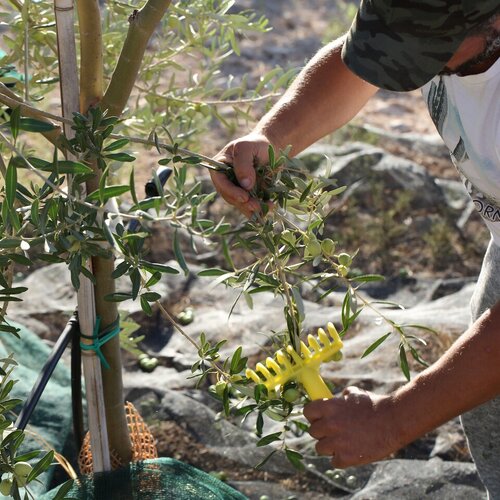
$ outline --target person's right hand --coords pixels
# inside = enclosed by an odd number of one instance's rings
[[[258,133],[252,133],[241,138],[230,142],[215,156],[215,159],[232,166],[239,186],[235,184],[222,172],[210,171],[211,178],[216,189],[226,202],[234,206],[249,218],[256,212],[260,211],[260,202],[251,196],[249,192],[255,186],[256,180],[256,173],[255,168],[260,165],[265,165],[268,161],[268,149],[270,145],[270,141],[262,134]]]

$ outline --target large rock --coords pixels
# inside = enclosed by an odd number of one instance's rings
[[[370,194],[375,184],[382,185],[390,203],[393,193],[407,193],[410,198],[410,204],[413,209],[427,208],[431,206],[445,206],[447,201],[441,188],[436,182],[434,177],[429,174],[425,168],[409,160],[395,156],[380,148],[360,143],[353,143],[343,148],[338,148],[335,156],[331,157],[332,167],[330,176],[337,180],[338,184],[348,186],[345,196],[355,197],[361,207],[370,203]]]
[[[420,500],[424,498],[431,500],[482,500],[486,498],[485,490],[477,475],[474,465],[466,463],[441,461],[438,457],[427,461],[405,460],[392,460],[378,463],[371,477],[363,489],[352,496],[350,500],[377,500],[381,499],[388,500]]]

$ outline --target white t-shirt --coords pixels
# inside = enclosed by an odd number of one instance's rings
[[[451,155],[452,161],[461,175],[468,193],[491,233],[495,243],[500,247],[500,59],[486,71],[479,74],[460,77],[456,75],[437,76],[422,88],[422,94],[427,103],[432,118]]]

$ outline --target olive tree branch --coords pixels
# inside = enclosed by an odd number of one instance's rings
[[[130,26],[117,64],[109,85],[102,100],[102,106],[104,110],[108,110],[111,116],[120,116],[127,102],[137,77],[150,37],[159,24],[172,0],[148,0],[140,10],[133,12],[129,18]]]
[[[46,119],[46,118],[65,123],[64,119],[56,115],[39,110],[32,106],[5,86],[4,84],[0,82],[0,102],[13,109],[20,107],[23,116],[31,117],[50,124],[56,127],[54,130],[42,133],[43,136],[50,142],[55,145],[57,144],[57,139],[61,133],[61,129],[55,126],[52,121]]]

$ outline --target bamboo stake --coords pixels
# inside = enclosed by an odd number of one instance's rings
[[[111,469],[109,450],[100,360],[94,351],[85,351],[82,358],[88,407],[88,418],[94,473]],[[79,110],[79,89],[74,31],[74,13],[73,0],[54,0],[60,70],[61,97],[63,113],[63,117],[71,117],[73,112]],[[81,274],[80,279],[80,286],[77,296],[80,330],[85,336],[92,337],[96,320],[95,299],[93,285],[89,279]],[[69,139],[74,133],[69,124],[64,122],[64,131]]]

